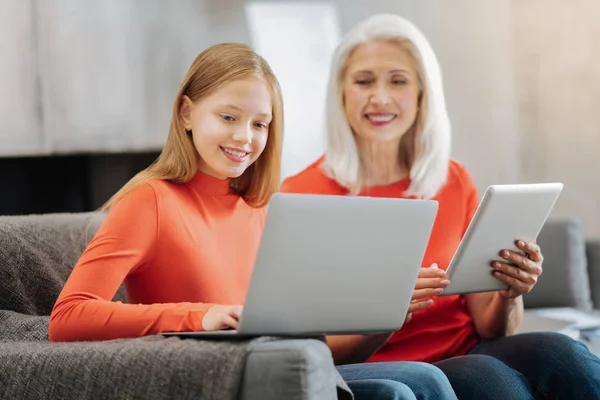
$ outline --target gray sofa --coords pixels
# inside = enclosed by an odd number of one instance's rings
[[[538,283],[530,293],[524,296],[524,302],[526,310],[534,310],[540,308],[569,307],[584,312],[591,312],[600,308],[600,240],[585,238],[582,223],[574,218],[565,218],[563,219],[552,219],[547,222],[540,234],[537,241],[544,253],[544,271]]]
[[[100,213],[1,216],[0,219],[0,397],[14,399],[258,399],[321,399],[352,398],[350,394],[340,382],[327,346],[321,340],[278,340],[271,338],[249,341],[198,341],[156,336],[137,339],[89,343],[48,343],[47,338],[47,317],[72,267],[103,219]],[[584,240],[581,225],[575,220],[555,220],[547,223],[538,240],[546,256],[545,271],[537,286],[525,297],[526,313],[541,307],[572,307],[586,312],[600,306],[600,244]],[[114,299],[126,301],[122,289]]]
[[[304,400],[353,398],[337,373],[328,346],[320,339],[284,340],[265,338],[248,341],[216,341],[170,338],[160,336],[100,342],[50,343],[47,339],[48,315],[75,262],[104,218],[102,214],[95,213],[0,216],[0,397],[8,399],[234,399],[300,399]],[[113,300],[126,301],[122,287]]]
[[[600,327],[600,240],[585,238],[581,222],[573,219],[555,219],[548,222],[540,234],[538,241],[542,248],[545,256],[544,271],[533,291],[524,296],[525,310],[524,317],[519,332],[557,331],[582,341],[595,355],[600,356],[600,330],[593,330]]]

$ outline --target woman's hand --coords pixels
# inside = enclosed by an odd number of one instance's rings
[[[432,305],[433,301],[430,297],[439,295],[451,282],[446,278],[445,271],[437,267],[437,264],[433,263],[429,268],[421,268],[418,277],[408,310],[405,322],[409,321],[412,313],[426,308]]]
[[[538,278],[542,273],[543,256],[540,248],[535,241],[529,242],[519,240],[516,243],[517,247],[526,253],[522,254],[509,250],[502,250],[499,255],[508,262],[493,261],[492,265],[495,271],[493,273],[496,278],[510,286],[508,290],[499,292],[504,298],[514,299],[523,294],[530,292],[537,282]]]
[[[215,331],[229,328],[236,329],[240,318],[243,307],[241,306],[213,305],[205,314],[202,320],[202,326],[205,331]]]

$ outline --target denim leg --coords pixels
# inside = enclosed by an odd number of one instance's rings
[[[379,362],[377,363],[367,363],[343,365],[337,367],[341,375],[349,385],[354,381],[361,381],[373,379],[394,381],[403,384],[412,391],[414,397],[404,397],[407,398],[415,398],[421,400],[438,400],[436,399],[452,400],[457,398],[448,379],[440,369],[431,364],[419,362]]]
[[[502,361],[513,369],[518,371],[526,377],[537,398],[544,399],[600,399],[600,359],[589,351],[586,345],[560,333],[549,332],[519,334],[482,342],[471,349],[470,354],[482,354],[494,357]]]
[[[435,363],[447,376],[456,394],[460,400],[524,400],[533,399],[528,383],[525,377],[496,358],[483,355],[466,355],[451,358]]]
[[[417,400],[411,389],[403,383],[391,380],[383,379],[367,379],[361,380],[346,381],[354,396],[355,400]]]

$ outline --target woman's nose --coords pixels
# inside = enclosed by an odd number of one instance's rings
[[[373,90],[371,94],[370,101],[375,104],[382,105],[384,105],[390,102],[390,94],[388,88],[384,85],[377,85]]]

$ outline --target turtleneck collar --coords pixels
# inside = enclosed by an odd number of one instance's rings
[[[230,193],[230,179],[222,180],[212,177],[202,172],[198,171],[194,177],[190,181],[186,182],[193,187],[197,191],[202,193],[215,196],[219,196],[226,195]]]

